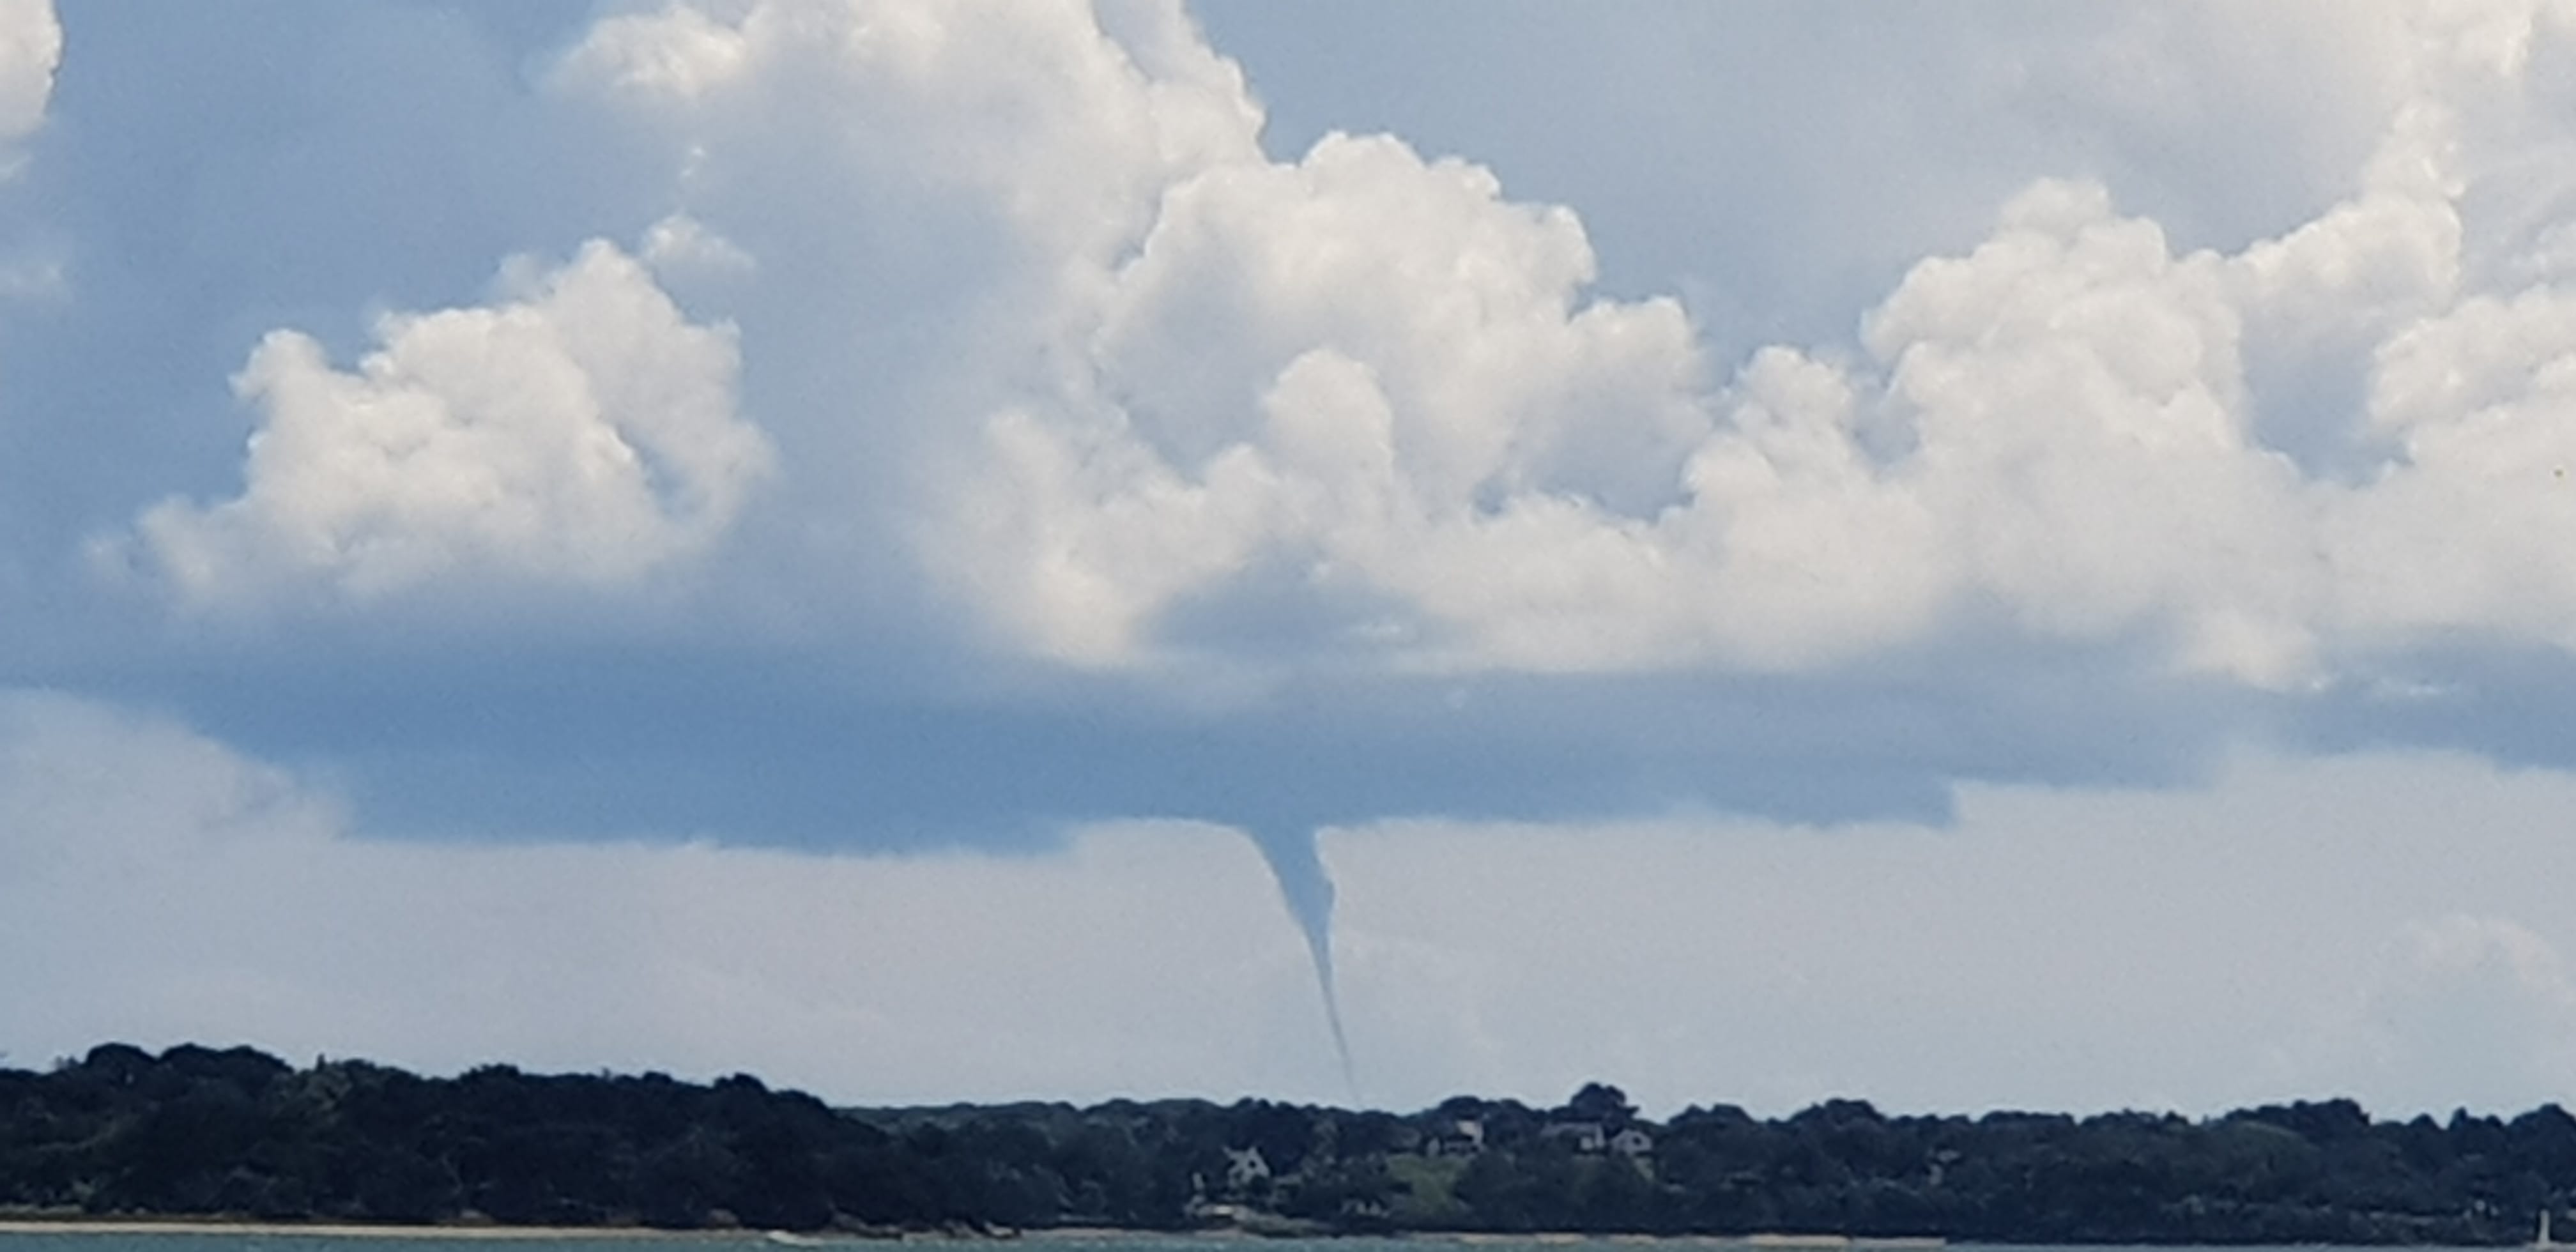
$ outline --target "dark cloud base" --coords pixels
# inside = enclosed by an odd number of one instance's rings
[[[1136,684],[1059,676],[1002,693],[916,654],[875,673],[647,650],[488,654],[462,642],[433,655],[200,653],[189,669],[34,676],[36,681],[169,710],[206,734],[344,789],[369,833],[438,838],[689,838],[818,849],[1048,848],[1071,823],[1120,818],[1198,819],[1275,835],[1391,818],[1444,817],[1522,821],[1635,818],[1712,811],[1822,824],[1887,819],[1944,822],[1958,779],[2078,784],[2169,782],[2197,776],[2230,731],[2283,716],[2290,726],[2360,723],[2322,705],[2273,708],[2234,689],[2112,684],[2082,658],[2013,657],[2010,666],[1961,664],[1830,680],[1682,675],[1311,680],[1224,708],[1188,707]],[[2450,738],[2422,717],[2385,721],[2390,738]]]

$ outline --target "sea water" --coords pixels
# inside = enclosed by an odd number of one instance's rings
[[[782,1252],[785,1247],[827,1247],[833,1252],[868,1252],[889,1247],[895,1241],[821,1237],[773,1237],[754,1232],[625,1233],[619,1232],[445,1234],[436,1232],[304,1232],[263,1228],[236,1232],[97,1230],[0,1232],[0,1252],[693,1252]],[[1113,1234],[1053,1235],[1039,1233],[1008,1241],[914,1238],[900,1242],[942,1244],[957,1252],[1249,1252],[1637,1252],[1642,1245],[1679,1245],[1770,1252],[1763,1243],[1709,1238],[1438,1236],[1410,1238],[1253,1239],[1241,1236],[1135,1235]],[[1944,1252],[2078,1252],[2068,1246],[1979,1244],[1947,1244]],[[2305,1244],[2294,1250],[2233,1247],[2222,1249],[2159,1248],[2156,1252],[2381,1252],[2385,1249],[2340,1249]],[[1867,1252],[1872,1244],[1800,1240],[1796,1252],[1845,1247]]]

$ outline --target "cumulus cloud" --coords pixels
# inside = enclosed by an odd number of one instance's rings
[[[1617,537],[1587,531],[1613,503],[1649,510],[1672,493],[1669,476],[1708,423],[1690,394],[1700,369],[1686,319],[1672,302],[1577,304],[1594,261],[1572,213],[1504,203],[1490,173],[1456,160],[1426,162],[1394,139],[1329,136],[1295,166],[1223,165],[1171,187],[1133,259],[1107,272],[1098,318],[1088,328],[1082,411],[1014,408],[988,426],[990,478],[974,483],[959,514],[975,541],[941,553],[1036,646],[1079,663],[1119,663],[1149,644],[1155,614],[1275,553],[1318,591],[1399,592],[1447,620],[1480,620],[1490,599],[1522,602],[1502,623],[1539,647],[1577,647],[1598,633],[1653,636],[1657,622],[1588,612],[1608,584],[1631,578]],[[1491,564],[1460,565],[1492,547],[1494,532],[1517,532],[1513,587],[1495,589]],[[1425,626],[1410,615],[1348,622],[1363,637]],[[1548,539],[1570,529],[1582,553],[1549,552]]]
[[[2316,333],[2359,318],[2384,331],[2449,303],[2459,262],[2460,98],[2513,91],[2478,76],[2515,76],[2546,24],[2533,14],[2502,13],[2419,33],[2427,63],[2355,199],[2286,237],[2235,255],[2176,255],[2155,223],[2119,214],[2099,185],[2044,181],[2011,202],[1993,238],[1965,256],[1923,261],[1865,322],[1861,363],[1773,349],[1743,370],[1664,498],[1478,465],[1456,474],[1401,437],[1392,472],[1411,516],[1246,507],[1261,494],[1331,493],[1333,469],[1258,474],[1190,448],[1149,460],[1155,487],[1061,501],[1073,519],[1147,513],[1153,500],[1191,503],[1169,529],[1200,531],[1210,510],[1260,518],[1262,544],[1323,552],[1290,560],[1364,581],[1438,641],[1424,651],[1449,663],[1547,669],[1653,666],[1702,660],[1766,668],[1826,663],[1920,633],[1978,603],[1997,603],[2024,631],[2087,641],[2151,633],[2174,664],[2276,685],[2313,674],[2321,635],[2381,617],[2433,620],[2373,594],[2411,581],[2289,458],[2259,441],[2242,357],[2249,316]],[[1548,466],[1549,419],[1621,449],[1620,420],[1691,408],[1686,335],[1655,339],[1621,374],[1663,385],[1570,405],[1517,378],[1508,394],[1537,398],[1529,413],[1477,396],[1496,443],[1523,446]],[[2404,499],[2447,489],[2454,507],[2482,489],[2436,436],[2414,440],[2357,507],[2379,531],[2440,533],[2446,513]],[[1245,232],[1228,260],[1256,275],[1317,249],[1280,231]],[[1415,244],[1438,279],[1400,299],[1420,309],[1467,297],[1456,275],[1482,272]],[[2522,633],[2520,587],[2441,622]],[[2486,547],[2459,578],[2511,585],[2535,554]],[[1244,570],[1261,544],[1219,541],[1196,550],[1218,578]],[[2525,486],[2546,487],[2529,453],[2482,429],[2464,442],[2524,469]],[[2404,375],[2413,342],[2440,332],[2412,329],[2380,350],[2380,393]],[[1365,340],[1379,369],[1404,368],[1430,354],[1383,334]],[[1584,271],[1522,264],[1562,308]],[[1437,410],[1403,394],[1385,405],[1394,426],[1442,425]],[[1183,590],[1130,580],[1143,616]],[[2491,505],[2481,512],[2510,532],[2542,519]],[[1513,360],[1560,378],[1546,354],[1514,349]],[[1159,449],[1131,402],[1125,435]],[[1353,225],[1349,239],[1402,238],[1394,229]],[[2471,416],[2455,397],[2435,398],[2443,418]],[[1088,545],[1106,565],[1120,545],[1106,535]],[[2503,363],[2507,378],[2532,377],[2528,356]],[[1215,324],[1269,327],[1277,320],[1238,316]]]
[[[828,137],[881,195],[971,206],[1009,241],[1011,274],[987,283],[960,360],[1010,394],[961,416],[979,435],[970,453],[943,461],[918,530],[925,562],[1013,647],[1085,667],[1121,668],[1205,651],[1248,656],[1279,642],[1229,635],[1229,603],[1304,605],[1302,648],[1407,668],[1614,671],[1690,666],[1809,671],[1994,623],[2020,637],[2140,649],[2158,666],[2280,689],[2330,680],[2385,653],[2461,633],[2566,648],[2576,567],[2549,542],[2576,494],[2558,490],[2558,296],[2569,209],[2529,172],[2570,143],[2551,84],[2572,45],[2562,5],[2499,0],[2439,10],[2360,5],[2340,19],[2357,65],[2340,100],[2382,110],[2378,140],[2336,203],[2284,232],[2225,250],[2185,250],[2095,180],[2045,179],[2010,200],[1985,242],[1915,264],[1846,348],[1766,348],[1720,379],[1678,303],[1597,298],[1592,247],[1570,209],[1512,202],[1491,172],[1459,158],[1426,159],[1394,137],[1329,135],[1292,162],[1265,157],[1249,91],[1172,4],[821,5],[769,0],[745,6],[676,6],[602,23],[558,71],[559,82],[672,126],[691,143],[683,184],[716,204],[729,142],[789,113],[867,118]],[[2173,126],[2181,104],[2152,92],[2112,105],[2135,126]],[[2217,16],[2164,13],[2123,46],[2201,46],[2170,28]],[[2324,417],[2302,411],[2348,391],[2364,405]]]
[[[764,474],[773,438],[800,470],[782,498],[777,569],[866,563],[900,540],[925,578],[1007,649],[1091,669],[1142,668],[1195,656],[1441,671],[1820,670],[1966,635],[2121,649],[2154,667],[2288,690],[2332,681],[2423,643],[2465,637],[2576,647],[2576,566],[2549,542],[2576,498],[2561,486],[2561,274],[2576,256],[2576,197],[2541,173],[2572,145],[2552,82],[2576,45],[2562,6],[2533,0],[2337,7],[2337,108],[2375,112],[2377,139],[2330,205],[2284,230],[2227,249],[2187,248],[2096,179],[2042,178],[2008,200],[1982,242],[1914,263],[1844,345],[1776,346],[1717,363],[1680,302],[1598,296],[1593,245],[1572,209],[1513,201],[1491,170],[1382,136],[1330,134],[1290,161],[1263,153],[1261,109],[1239,69],[1209,46],[1178,0],[670,4],[603,17],[542,75],[549,100],[605,111],[664,159],[673,208],[644,232],[645,267],[597,244],[548,283],[628,293],[582,306],[526,290],[491,308],[393,320],[356,374],[333,369],[303,337],[272,337],[236,384],[266,414],[238,500],[162,503],[140,521],[133,553],[193,604],[318,595],[360,603],[467,571],[593,586],[626,586],[708,549]],[[2157,62],[2282,38],[2276,23],[2193,6],[2120,23],[2033,74],[2083,66],[2111,128],[2161,136],[2211,122],[2155,76]],[[621,343],[687,381],[587,399],[623,367],[544,347],[586,319],[628,319]],[[728,328],[689,324],[655,278],[740,312],[763,430],[735,421]],[[509,405],[430,361],[443,335],[514,343]],[[917,603],[920,582],[849,604]],[[442,431],[406,452],[410,419]]]
[[[707,552],[773,468],[773,450],[762,432],[736,412],[737,345],[730,327],[691,323],[635,258],[596,239],[552,270],[525,259],[506,266],[494,304],[380,318],[376,346],[353,371],[334,368],[315,339],[286,329],[265,336],[233,383],[238,397],[259,411],[238,497],[210,503],[171,498],[141,514],[131,539],[102,544],[101,557],[132,559],[191,608],[232,609],[280,600],[363,604],[420,588],[498,583],[623,588]],[[655,236],[657,254],[723,258],[718,243],[675,226]]]

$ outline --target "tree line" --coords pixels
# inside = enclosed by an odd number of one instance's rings
[[[1001,1233],[1081,1225],[1173,1230],[1234,1226],[1269,1233],[1448,1231],[1750,1234],[1776,1232],[2041,1243],[2527,1243],[2543,1210],[2563,1217],[2576,1184],[2576,1121],[2554,1103],[2520,1115],[2376,1121],[2349,1099],[2267,1106],[2201,1120],[2169,1114],[1888,1116],[1862,1101],[1834,1100],[1773,1120],[1723,1104],[1647,1120],[1613,1087],[1592,1083],[1554,1109],[1464,1096],[1409,1114],[1244,1100],[843,1109],[739,1075],[704,1085],[660,1075],[541,1075],[493,1065],[445,1079],[350,1059],[297,1068],[258,1051],[181,1045],[157,1054],[112,1043],[43,1071],[0,1069],[0,1212],[24,1216],[211,1216],[271,1220]]]

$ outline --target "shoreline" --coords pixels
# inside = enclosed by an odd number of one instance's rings
[[[1014,1240],[1080,1242],[1274,1241],[1278,1237],[1230,1227],[1192,1231],[1136,1230],[1106,1227],[1064,1227],[1025,1231],[1005,1236],[908,1231],[870,1235],[850,1232],[774,1232],[749,1228],[680,1230],[650,1227],[530,1226],[487,1224],[439,1224],[309,1223],[209,1218],[95,1218],[0,1217],[0,1234],[125,1235],[226,1235],[290,1238],[528,1241],[553,1239],[700,1242],[753,1242],[792,1246],[906,1242],[981,1243]],[[1386,1236],[1357,1236],[1467,1245],[1613,1243],[1643,1245],[1690,1245],[1784,1252],[1926,1252],[1948,1246],[1942,1238],[1886,1238],[1770,1233],[1743,1235],[1664,1235],[1537,1232],[1416,1231]],[[1315,1240],[1354,1237],[1317,1234]]]
[[[1007,1241],[1098,1243],[1117,1240],[1145,1243],[1274,1242],[1284,1237],[1233,1228],[1186,1231],[1061,1226],[996,1236],[921,1230],[868,1234],[845,1231],[803,1233],[742,1228],[685,1230],[649,1227],[285,1222],[212,1218],[16,1217],[0,1218],[0,1235],[242,1236],[256,1238],[341,1238],[367,1240],[463,1240],[505,1242],[561,1240],[752,1244],[808,1248],[890,1243],[985,1243]],[[1298,1235],[1296,1240],[1418,1242],[1477,1247],[1536,1244],[1558,1246],[1593,1244],[1688,1246],[1744,1252],[1931,1252],[1951,1248],[2084,1248],[2110,1252],[2151,1252],[2164,1248],[2228,1252],[2234,1245],[2070,1245],[1987,1242],[1954,1243],[1939,1236],[1898,1237],[1760,1232],[1738,1235],[1553,1232],[1412,1231],[1388,1235]],[[2420,1249],[2475,1248],[2525,1252],[2536,1245],[2413,1245],[2401,1246]],[[2373,1252],[2367,1245],[2350,1245],[2350,1252]],[[2321,1249],[2345,1245],[2305,1245]]]

